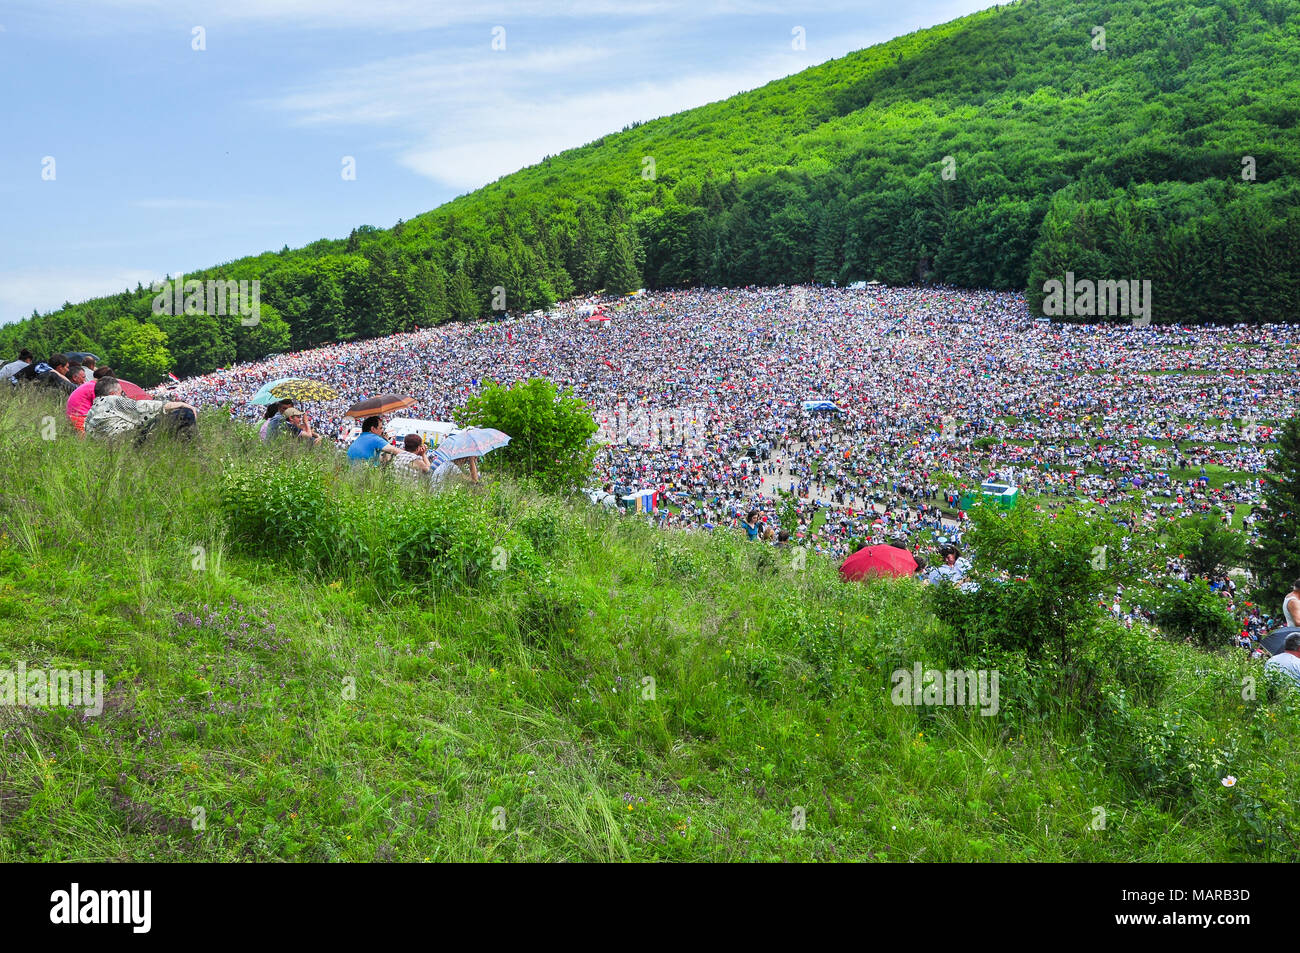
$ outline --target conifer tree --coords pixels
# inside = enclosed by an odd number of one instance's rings
[[[1267,507],[1259,532],[1259,542],[1252,555],[1252,565],[1259,577],[1258,581],[1264,598],[1270,599],[1276,606],[1300,574],[1300,414],[1287,421],[1278,437],[1278,449],[1272,460],[1271,472],[1265,476],[1263,500]]]

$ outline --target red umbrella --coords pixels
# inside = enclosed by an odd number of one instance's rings
[[[148,400],[153,399],[150,394],[132,382],[118,378],[123,396],[136,400]]]
[[[907,576],[915,572],[918,566],[914,557],[906,550],[888,545],[868,546],[849,556],[840,567],[840,573],[846,581],[861,579],[871,575]]]

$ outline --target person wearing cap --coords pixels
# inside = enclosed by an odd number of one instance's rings
[[[267,442],[274,442],[279,436],[285,436],[307,440],[314,445],[320,442],[321,437],[313,432],[309,421],[300,408],[291,405],[284,408],[270,420],[267,426]]]

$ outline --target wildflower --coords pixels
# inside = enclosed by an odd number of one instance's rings
[[[1233,787],[1237,783],[1237,779],[1233,776],[1227,776],[1222,779],[1221,782],[1224,787]]]

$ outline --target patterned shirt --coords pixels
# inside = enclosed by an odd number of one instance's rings
[[[397,454],[392,464],[394,472],[407,479],[414,481],[420,481],[426,474],[415,466],[415,461],[421,459],[419,455],[402,449]]]
[[[114,436],[133,431],[146,424],[162,412],[166,402],[159,400],[135,400],[120,394],[96,397],[85,419],[85,432],[98,436]]]

